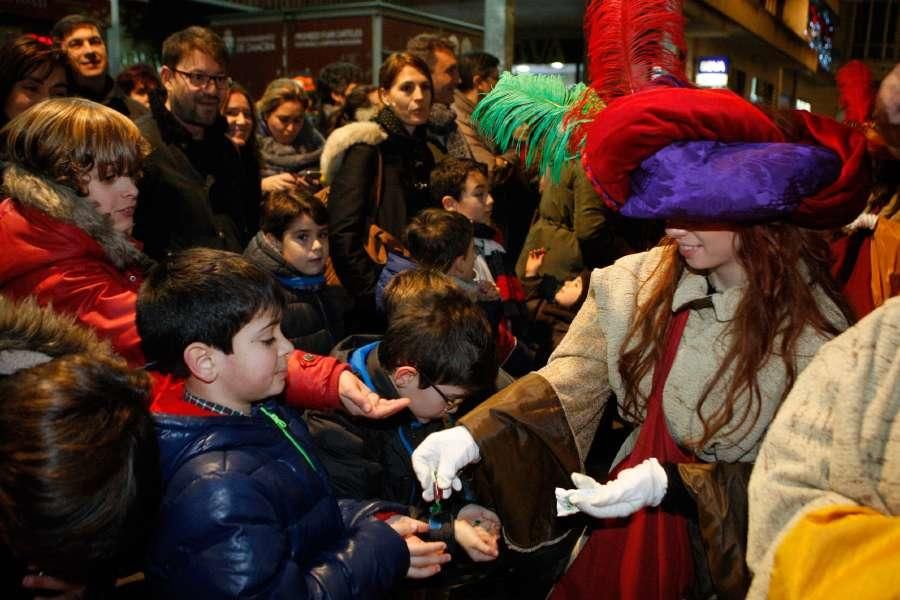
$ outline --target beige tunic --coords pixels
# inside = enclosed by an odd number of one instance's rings
[[[855,326],[823,347],[791,391],[763,443],[749,486],[750,511],[747,562],[755,576],[747,598],[753,599],[765,598],[774,554],[784,536],[798,520],[811,511],[830,505],[864,505],[891,517],[900,515],[900,354],[900,301],[900,297],[890,300]]]
[[[504,534],[512,547],[531,550],[561,536],[564,525],[555,518],[553,488],[570,486],[569,473],[584,469],[584,462],[611,391],[622,399],[624,392],[618,369],[620,351],[638,303],[649,293],[650,280],[661,259],[662,249],[625,257],[611,266],[593,273],[590,295],[546,368],[524,377],[490,398],[458,421],[471,432],[481,451],[481,460],[473,470],[476,489],[485,503],[496,507],[504,520]],[[695,410],[700,397],[721,364],[730,340],[729,326],[745,290],[736,288],[709,296],[707,279],[686,271],[677,287],[673,303],[676,308],[690,305],[689,319],[664,390],[664,411],[672,436],[683,444],[699,438],[703,429]],[[753,462],[762,436],[784,393],[786,374],[781,357],[772,357],[758,371],[762,400],[761,414],[755,423],[742,426],[733,434],[714,437],[699,454],[702,461],[737,464]],[[799,373],[808,363],[826,337],[811,330],[802,333],[795,349],[795,363]],[[821,290],[812,290],[818,304],[829,319],[843,329],[846,322],[835,304]],[[714,410],[724,397],[723,387],[730,377],[727,371],[707,399],[708,410]],[[630,451],[637,432],[619,450],[619,459]],[[641,385],[649,395],[651,373]],[[717,510],[710,511],[710,518],[715,522]],[[720,525],[709,525],[714,533]],[[710,471],[707,477],[720,477]]]
[[[656,248],[647,252],[624,257],[611,266],[592,273],[592,293],[570,327],[568,334],[551,357],[549,364],[539,372],[550,384],[560,399],[583,461],[592,442],[599,418],[611,391],[620,399],[624,397],[623,383],[618,371],[619,356],[638,302],[642,302],[653,286],[646,285],[662,257],[662,249]],[[673,366],[664,388],[664,408],[669,430],[678,443],[683,444],[699,438],[704,428],[695,410],[704,390],[719,368],[730,342],[729,326],[744,292],[743,288],[734,288],[710,295],[711,306],[692,308]],[[754,460],[762,437],[784,392],[786,373],[782,358],[774,356],[758,370],[758,380],[763,399],[760,416],[753,425],[746,423],[733,434],[716,436],[705,446],[699,458],[705,461],[750,462]],[[675,293],[673,308],[677,309],[708,296],[708,283],[704,276],[685,271]],[[799,337],[795,357],[798,373],[807,365],[826,338],[810,328]],[[835,304],[818,288],[813,294],[828,320],[845,328],[846,321]],[[709,394],[704,410],[715,411],[724,399],[730,372],[726,373]],[[629,453],[637,434],[637,429],[620,450],[616,462]],[[643,392],[649,396],[652,373],[641,384]]]

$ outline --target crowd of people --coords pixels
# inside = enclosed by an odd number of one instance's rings
[[[900,157],[900,66],[883,81],[877,100],[878,154],[860,128],[808,113],[763,111],[731,92],[671,84],[677,72],[624,94],[595,86],[596,103],[579,105],[582,146],[553,172],[538,172],[525,150],[531,125],[517,126],[514,145],[486,137],[484,99],[510,78],[487,52],[458,53],[449,40],[425,32],[385,59],[372,86],[357,65],[335,62],[321,69],[314,94],[292,78],[274,78],[257,100],[229,74],[229,51],[216,32],[196,25],[171,34],[162,44],[159,70],[138,64],[111,78],[100,22],[71,14],[44,36],[16,36],[0,47],[0,396],[0,588],[11,597],[307,598],[730,598],[889,597],[899,583],[900,475],[896,458],[900,381],[900,258],[896,203],[872,202],[871,165]],[[868,238],[840,231],[863,212]]]

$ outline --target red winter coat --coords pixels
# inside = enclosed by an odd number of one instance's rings
[[[297,350],[293,352],[288,360],[288,372],[284,394],[284,403],[298,410],[309,409],[321,410],[339,408],[339,380],[344,371],[348,370],[349,366],[332,357],[316,355]],[[217,414],[190,403],[183,401],[185,380],[174,376],[151,372],[152,385],[151,396],[151,411],[155,414],[164,414],[186,416],[217,416]]]
[[[13,197],[0,201],[0,293],[16,299],[33,294],[41,305],[52,304],[55,310],[74,315],[79,322],[93,329],[134,367],[145,364],[135,321],[136,300],[146,260],[131,238],[113,230],[106,220],[89,204],[70,190],[11,165],[4,174],[4,185]]]

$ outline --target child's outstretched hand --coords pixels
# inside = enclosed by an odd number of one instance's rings
[[[350,370],[346,370],[339,376],[338,392],[341,403],[348,413],[355,416],[362,416],[374,419],[381,419],[392,415],[407,407],[411,401],[407,398],[389,399],[380,398],[377,393],[373,392]]]
[[[525,277],[534,277],[538,275],[547,251],[544,247],[529,250],[528,257],[525,266]]]
[[[451,556],[445,552],[447,545],[443,542],[425,542],[415,534],[428,532],[428,524],[407,516],[397,515],[388,519],[387,523],[406,541],[410,555],[410,566],[405,577],[413,579],[423,579],[434,575],[440,571],[441,565],[451,560]]]
[[[498,541],[502,523],[496,513],[476,504],[468,504],[459,511],[454,526],[454,536],[457,542],[466,552],[473,561],[482,562],[495,560],[499,554]]]

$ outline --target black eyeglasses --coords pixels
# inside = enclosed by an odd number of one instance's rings
[[[464,402],[465,398],[461,396],[451,399],[441,390],[433,382],[423,371],[417,369],[418,374],[428,387],[432,388],[435,390],[445,403],[448,411],[458,407]]]
[[[212,75],[200,72],[189,72],[176,69],[172,69],[177,73],[182,75],[188,79],[192,86],[199,88],[206,88],[209,82],[213,81],[216,88],[221,89],[227,88],[231,85],[232,81],[231,77],[227,75]]]

